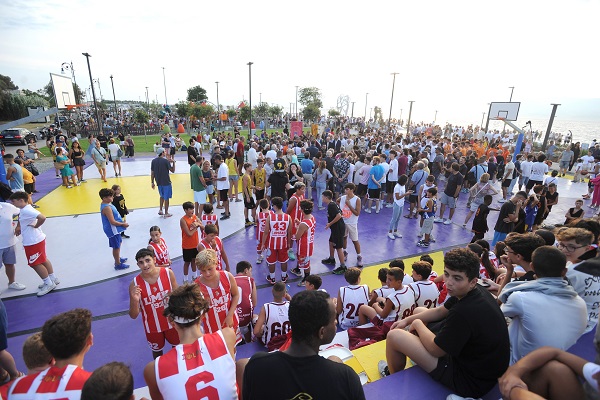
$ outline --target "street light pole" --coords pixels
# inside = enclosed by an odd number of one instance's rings
[[[299,86],[295,86],[296,90],[296,94],[295,109],[296,120],[298,120],[298,110],[297,106],[298,102],[298,90]]]
[[[514,88],[516,87],[512,86],[508,88],[511,89],[511,93],[510,97],[509,102],[512,102],[512,98],[514,90]]]
[[[91,86],[94,105],[96,117],[96,121],[98,128],[99,133],[102,132],[102,125],[98,111],[98,110],[93,83],[93,81],[90,64],[89,60],[90,54],[86,52],[87,53],[82,53],[86,58],[87,62],[90,81]]]
[[[103,97],[101,91],[101,87],[100,83],[99,78],[97,78],[93,81],[98,84],[100,96],[100,100],[101,102],[103,101]]]
[[[260,91],[259,96],[259,105],[263,104],[262,103],[262,94]]]
[[[117,99],[115,95],[115,85],[112,79],[112,74],[110,77],[110,85],[112,86],[113,90],[113,100],[115,103],[115,116],[118,116],[117,103]],[[117,123],[117,133],[119,133],[119,124]],[[119,121],[119,118],[117,118],[117,122]]]
[[[414,101],[409,101],[410,105],[409,111],[409,115],[407,123],[407,138],[409,133],[410,127],[410,123],[412,112],[412,108]]]
[[[165,67],[162,67],[163,73],[163,80],[165,96],[165,106],[167,106],[168,105],[167,96],[166,82],[165,73]]]
[[[220,111],[219,92],[219,81],[216,81],[217,97],[217,108],[218,120],[219,128],[221,125],[221,115]]]
[[[62,63],[61,68],[61,72],[62,72],[66,69],[70,69],[72,74],[72,76],[75,86],[76,89],[79,89],[76,82],[73,65],[72,60],[70,63],[64,62]],[[75,99],[76,103],[78,103],[77,94],[76,92],[75,94]]]
[[[400,122],[402,120],[402,116],[403,110],[401,107],[400,118]]]
[[[147,104],[148,114],[150,113],[149,104],[148,88],[149,87],[145,87],[146,91],[146,96]]]
[[[437,116],[438,110],[435,110],[435,114],[433,124],[435,127],[435,123],[437,119]]]
[[[482,120],[480,125],[482,128],[483,124],[483,123],[485,116],[486,113],[484,112],[482,112]]]
[[[394,72],[393,74],[392,72],[393,78],[393,83],[391,97],[391,101],[389,114],[388,123],[388,130],[391,126],[391,119],[393,103],[394,93],[395,84],[395,80],[396,76],[398,73]]]
[[[251,137],[251,133],[252,113],[252,100],[251,79],[251,67],[253,64],[253,62],[248,62],[247,64],[249,68],[249,100],[250,118],[248,122],[248,139],[252,138]]]
[[[365,102],[365,106],[364,117],[366,123],[367,110],[368,98],[368,94],[370,93],[366,93]]]
[[[352,105],[351,118],[353,118],[354,106],[355,102],[352,102]]]

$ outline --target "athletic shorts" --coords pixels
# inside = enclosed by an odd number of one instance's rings
[[[396,182],[394,181],[388,181],[386,184],[386,193],[393,193]]]
[[[172,147],[174,148],[170,148],[170,150],[169,154],[171,155],[175,155],[176,153],[176,148]]]
[[[409,195],[409,203],[417,203],[418,199],[418,195],[414,194],[410,194],[412,195]]]
[[[0,262],[4,264],[7,264],[12,265],[16,264],[16,260],[15,245],[12,246],[0,249]]]
[[[195,203],[197,203],[201,205],[206,203],[207,193],[207,191],[205,190],[203,191],[194,191],[194,199]]]
[[[368,189],[368,193],[369,199],[372,199],[379,200],[381,191],[381,189]]]
[[[297,266],[299,269],[309,269],[310,267],[310,256],[306,256],[308,257],[298,257],[298,261]]]
[[[361,184],[359,183],[357,187],[356,194],[356,195],[360,197],[360,196],[364,196],[367,192],[367,185]]]
[[[24,191],[29,194],[32,194],[33,192],[33,188],[34,184],[32,183],[25,183],[24,186]]]
[[[355,242],[358,241],[358,232],[357,225],[350,224],[346,224],[345,227],[345,237],[349,237],[351,241]]]
[[[454,209],[456,206],[456,199],[453,197],[446,195],[448,194],[442,193],[440,196],[440,204],[446,205],[447,206],[452,209]]]
[[[246,198],[244,195],[244,204],[245,208],[250,210],[256,208],[256,206],[255,201],[253,197],[250,197],[250,201],[248,202],[247,203]]]
[[[214,185],[208,185],[206,188],[206,192],[209,196],[210,195],[214,194]]]
[[[160,198],[167,200],[169,200],[171,197],[172,199],[172,185],[168,185],[162,186],[158,185],[158,190]]]
[[[40,242],[34,245],[24,246],[24,248],[29,266],[33,267],[34,266],[39,265],[47,261],[46,248],[46,243],[45,239]]]
[[[434,222],[434,218],[427,218],[423,220],[423,225],[422,225],[420,233],[423,235],[427,234],[431,234],[433,227]]]
[[[119,234],[118,234],[108,238],[109,242],[109,247],[110,247],[114,249],[120,249],[122,242],[122,236]]]
[[[229,201],[228,194],[228,190],[230,189],[222,189],[220,190],[219,191],[219,198],[221,202],[225,202]]]
[[[257,202],[264,198],[265,196],[265,190],[263,189],[261,190],[255,190],[255,194],[256,200]]]
[[[180,342],[178,334],[174,327],[166,331],[160,332],[146,333],[147,342],[151,350],[155,352],[159,352],[163,350],[165,344],[165,340],[169,342],[172,346],[178,345]]]
[[[512,179],[504,179],[502,182],[501,187],[503,187],[508,188],[510,185],[512,181]]]
[[[285,249],[267,249],[267,256],[266,260],[268,264],[274,264],[277,262],[281,263],[285,263],[288,262],[289,258],[288,254],[288,250],[287,248]]]
[[[480,381],[477,387],[482,391],[478,392],[474,392],[470,383],[461,378],[462,374],[454,371],[455,367],[450,356],[446,355],[438,359],[437,367],[428,374],[435,380],[439,382],[460,396],[479,397],[486,393],[494,387],[497,382],[496,380],[490,380],[488,384],[490,388],[485,388],[485,383]]]
[[[329,242],[333,244],[333,248],[336,249],[343,248],[343,239],[344,239],[343,235],[341,236],[332,233],[330,236],[329,241]]]
[[[184,262],[194,262],[196,255],[197,257],[198,252],[197,248],[193,248],[191,249],[182,249],[182,254]]]

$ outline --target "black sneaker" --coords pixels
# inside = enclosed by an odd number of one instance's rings
[[[286,274],[284,275],[282,275],[281,278],[281,282],[286,283],[288,279],[288,275]]]
[[[340,275],[344,274],[346,272],[347,268],[345,265],[341,265],[333,270],[333,274]]]
[[[222,220],[226,220],[230,218],[230,215],[225,215],[220,218]]]
[[[381,377],[385,377],[390,375],[389,369],[386,361],[384,360],[380,360],[378,363],[378,372],[379,372]]]
[[[130,238],[130,236],[125,234],[125,232],[121,232],[121,236],[124,238]]]
[[[292,269],[291,268],[290,272],[295,275],[299,277],[302,277],[302,273],[300,269],[297,267]]]
[[[335,259],[330,257],[327,258],[322,260],[321,262],[324,264],[335,265],[336,263]]]
[[[272,285],[274,285],[276,282],[274,278],[271,278],[269,274],[266,275],[266,280]]]

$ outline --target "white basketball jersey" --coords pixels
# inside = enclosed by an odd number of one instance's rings
[[[342,312],[339,317],[340,327],[345,330],[351,327],[355,327],[359,325],[359,319],[358,314],[360,306],[368,303],[369,299],[368,292],[368,285],[350,285],[348,286],[344,286],[340,288],[340,298],[342,302]]]
[[[429,280],[419,281],[411,283],[410,285],[414,292],[415,302],[418,307],[435,308],[437,305],[437,301],[439,296],[439,292],[434,282]]]
[[[380,288],[374,289],[373,292],[375,292],[377,296],[377,297],[388,298],[386,297],[394,292],[394,288],[390,288],[386,285],[385,285]]]
[[[287,334],[291,328],[288,315],[289,305],[288,300],[281,303],[270,302],[263,305],[265,312],[265,327],[262,338],[263,342],[266,346],[270,340],[277,336]]]
[[[395,291],[386,298],[392,301],[394,307],[392,311],[384,320],[384,322],[392,322],[403,319],[411,315],[415,307],[414,290],[409,286],[403,286],[403,288],[399,290]]]
[[[235,363],[229,352],[221,331],[205,335],[192,344],[180,344],[164,355],[157,358],[155,362],[155,373],[157,385],[164,399],[238,399],[235,371]]]

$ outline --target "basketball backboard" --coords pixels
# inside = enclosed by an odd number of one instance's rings
[[[520,106],[520,102],[491,102],[489,110],[489,120],[496,120],[503,119],[507,121],[516,121],[518,117],[518,114]]]
[[[50,73],[51,80],[53,85],[57,108],[62,109],[66,109],[68,105],[76,105],[76,98],[74,93],[73,84],[71,78],[61,75]]]

